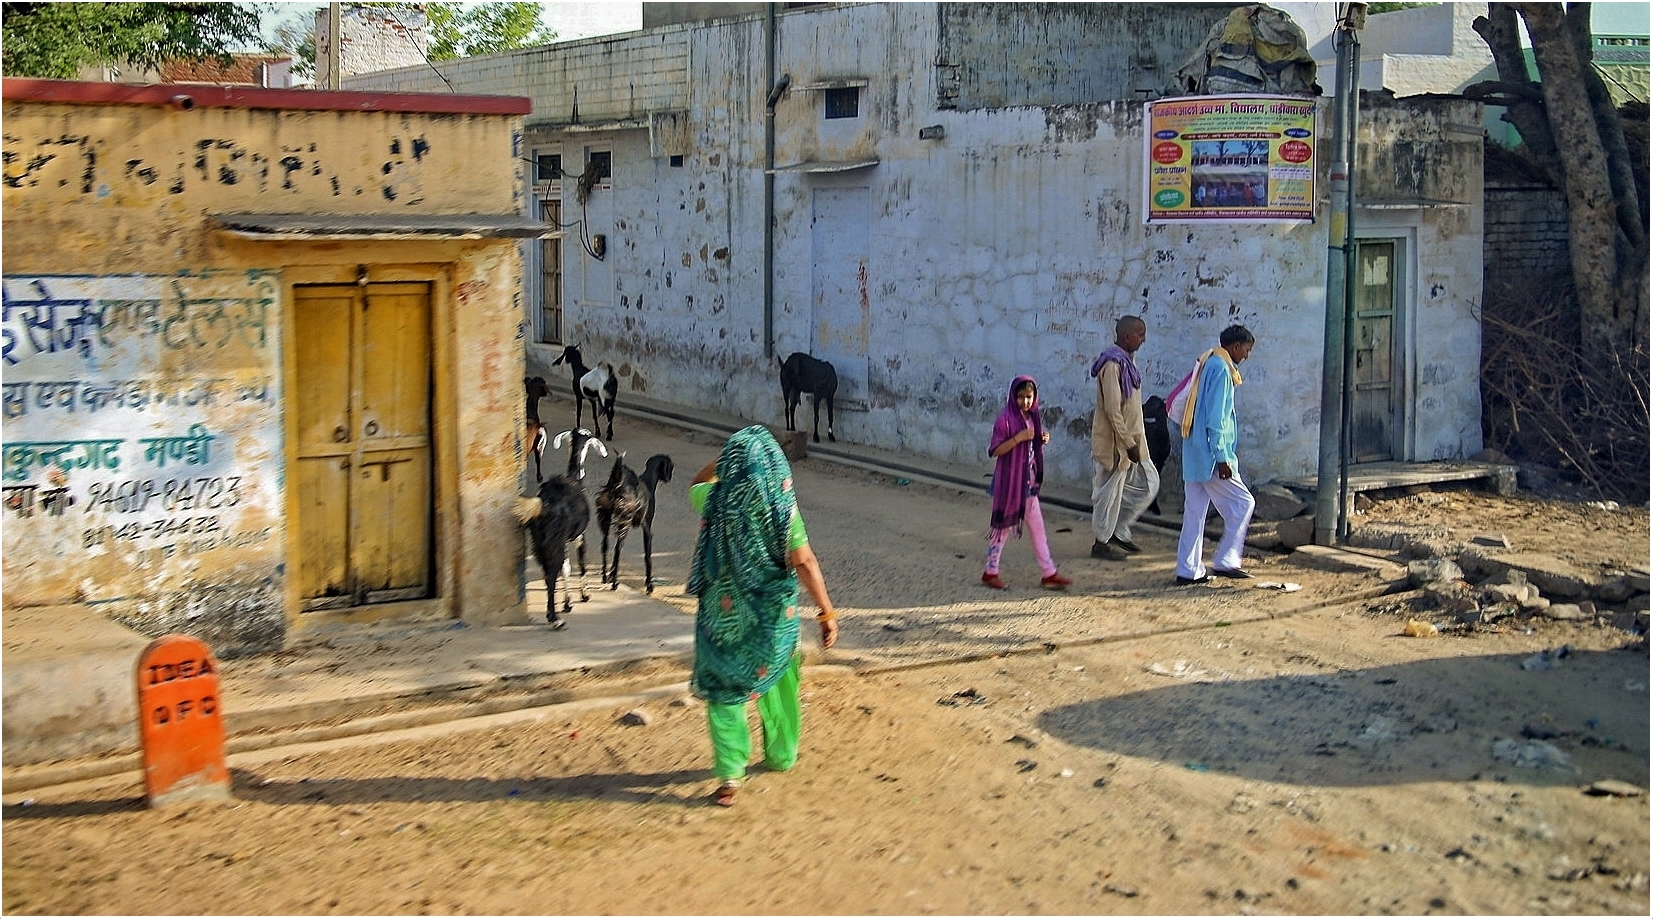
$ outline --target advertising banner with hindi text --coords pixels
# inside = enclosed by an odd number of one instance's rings
[[[1316,201],[1315,179],[1316,99],[1298,96],[1256,95],[1221,95],[1163,99],[1145,104],[1145,223],[1302,223],[1314,220]]]

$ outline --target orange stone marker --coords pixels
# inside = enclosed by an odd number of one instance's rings
[[[137,695],[146,793],[151,807],[207,800],[229,799],[230,783],[225,756],[225,737],[220,700],[218,664],[204,643],[188,635],[171,634],[152,641],[141,654],[137,667]]]

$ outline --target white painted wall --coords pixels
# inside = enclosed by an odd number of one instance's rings
[[[1150,335],[1140,355],[1148,392],[1165,392],[1231,322],[1245,323],[1259,338],[1239,395],[1242,462],[1253,483],[1314,472],[1317,461],[1326,244],[1325,220],[1309,226],[1142,225],[1142,114],[1139,100],[961,110],[937,108],[938,17],[935,4],[899,3],[793,11],[779,15],[779,69],[800,85],[837,76],[867,78],[858,120],[822,122],[819,92],[789,91],[777,105],[776,163],[878,159],[871,169],[775,177],[775,346],[780,356],[805,347],[816,331],[813,203],[817,190],[865,187],[872,202],[863,290],[866,306],[864,401],[838,410],[838,438],[987,468],[986,438],[1013,375],[1035,375],[1050,430],[1049,476],[1070,483],[1088,482],[1093,384],[1085,372],[1121,314],[1144,315]],[[763,219],[764,21],[759,15],[568,47],[593,63],[574,69],[556,46],[516,58],[515,91],[532,96],[564,100],[577,81],[582,117],[600,124],[585,102],[614,89],[615,57],[662,55],[682,44],[687,73],[681,86],[689,131],[681,167],[651,155],[647,130],[561,133],[565,168],[577,171],[582,147],[614,152],[614,187],[595,191],[583,216],[569,193],[563,216],[609,236],[609,256],[600,264],[565,246],[569,339],[620,368],[622,392],[725,411],[779,427],[783,419],[774,359],[763,352]],[[1421,206],[1390,212],[1383,219],[1418,237],[1409,284],[1432,285],[1408,322],[1433,389],[1409,411],[1409,459],[1468,454],[1480,448],[1475,359],[1479,334],[1469,308],[1480,296],[1479,196],[1465,202],[1476,218]],[[1007,58],[1036,30],[1013,22],[1000,26]],[[395,88],[427,78],[402,70],[350,88]],[[497,56],[472,66],[494,80],[512,67]],[[477,91],[461,67],[444,71],[465,91]],[[919,128],[943,126],[944,140],[919,140]],[[1180,64],[1181,48],[1153,51]]]

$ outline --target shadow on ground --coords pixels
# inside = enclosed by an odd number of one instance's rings
[[[1490,779],[1532,785],[1565,785],[1613,778],[1646,787],[1649,764],[1648,654],[1644,645],[1619,650],[1571,653],[1548,669],[1524,670],[1525,654],[1439,659],[1369,669],[1239,680],[1215,670],[1189,670],[1175,686],[1057,707],[1040,715],[1039,726],[1069,744],[1255,780],[1335,787]]]

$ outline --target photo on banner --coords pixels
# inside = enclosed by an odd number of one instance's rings
[[[1171,98],[1145,103],[1145,223],[1312,223],[1316,205],[1315,182],[1316,100],[1299,96],[1261,95],[1222,95]]]

